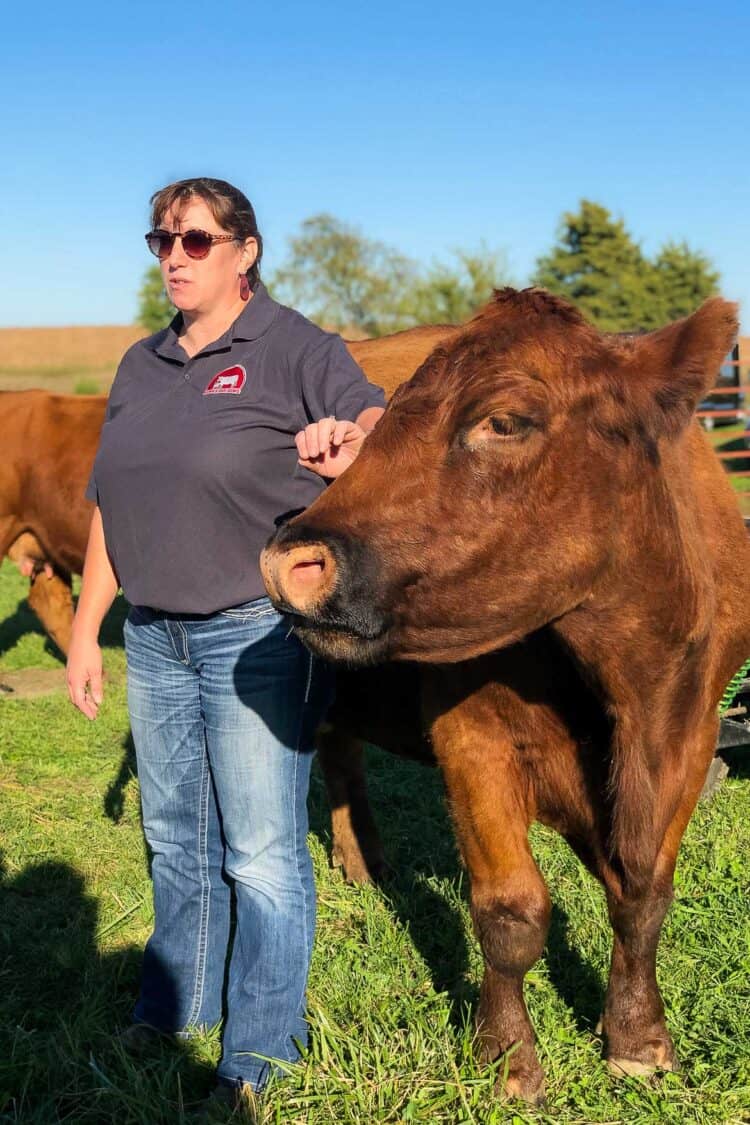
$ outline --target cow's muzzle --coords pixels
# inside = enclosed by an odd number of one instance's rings
[[[296,632],[307,646],[324,658],[352,663],[371,663],[385,658],[389,620],[376,606],[372,561],[362,544],[339,535],[324,535],[304,528],[296,529],[293,524],[282,527],[269,542],[261,555],[260,566],[268,594],[276,608],[290,616]]]
[[[289,547],[272,540],[261,554],[260,562],[262,575],[270,598],[279,609],[304,617],[313,615],[319,610],[336,587],[337,571],[336,561],[330,549],[324,543],[308,543]]]

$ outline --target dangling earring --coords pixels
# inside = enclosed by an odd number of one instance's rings
[[[240,296],[243,301],[247,301],[250,296],[250,287],[247,275],[244,273],[240,275],[240,285],[239,290]]]

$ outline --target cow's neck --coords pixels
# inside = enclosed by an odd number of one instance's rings
[[[610,804],[609,846],[625,882],[633,888],[643,887],[652,873],[657,854],[682,792],[686,757],[684,749],[691,738],[703,737],[712,711],[714,684],[707,672],[715,594],[709,564],[699,551],[700,537],[690,525],[691,512],[665,490],[655,495],[636,494],[629,520],[613,531],[610,554],[587,598],[552,626],[599,693],[612,727],[609,755],[608,800]],[[671,774],[671,785],[664,785],[664,770]]]
[[[702,663],[714,613],[714,586],[709,562],[701,549],[694,507],[657,478],[632,495],[628,515],[613,529],[608,558],[588,596],[573,611],[560,618],[554,628],[591,679],[599,684],[613,713],[668,708],[676,680],[690,679],[694,662]]]

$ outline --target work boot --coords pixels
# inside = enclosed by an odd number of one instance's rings
[[[176,1037],[144,1022],[137,1022],[130,1025],[115,1036],[115,1040],[129,1056],[141,1058],[155,1054],[163,1046],[176,1041]]]
[[[208,1096],[193,1109],[185,1113],[185,1120],[194,1125],[220,1125],[220,1123],[231,1122],[235,1125],[259,1125],[261,1118],[261,1094],[257,1093],[249,1084],[233,1085],[218,1083]]]

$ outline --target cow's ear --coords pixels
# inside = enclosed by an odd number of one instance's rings
[[[676,434],[688,424],[699,402],[715,385],[721,364],[733,346],[738,330],[738,306],[718,297],[707,300],[691,315],[644,336],[633,340],[627,363],[627,388],[622,388],[632,404],[634,399],[641,424],[645,424],[654,436]]]

